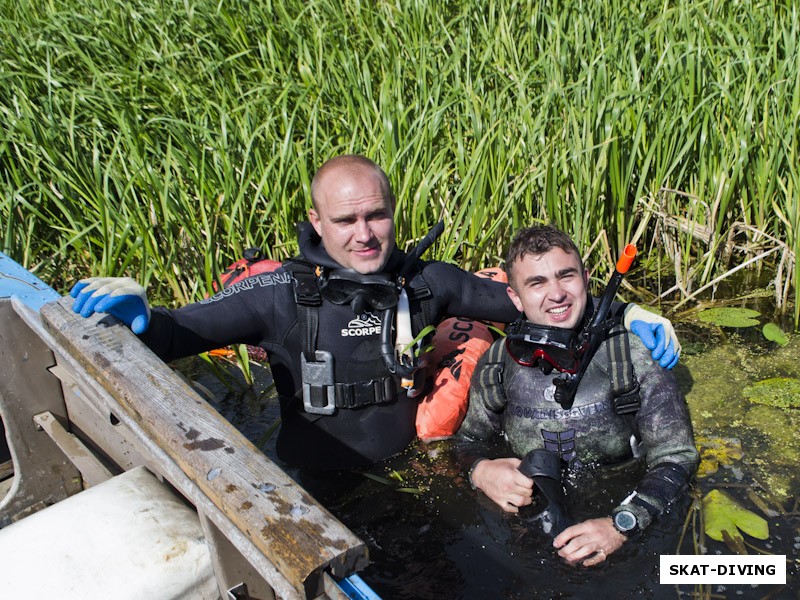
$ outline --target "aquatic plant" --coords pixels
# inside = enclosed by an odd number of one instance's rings
[[[736,461],[742,459],[743,453],[740,440],[732,438],[727,438],[696,436],[695,440],[700,456],[701,461],[697,473],[698,477],[704,477],[716,473],[720,466],[727,466],[731,465]]]
[[[717,489],[711,489],[703,499],[705,533],[711,538],[718,541],[723,541],[726,532],[730,538],[743,540],[740,531],[752,537],[765,541],[769,536],[769,529],[767,521],[758,515],[743,507],[726,493]]]
[[[762,332],[765,338],[776,343],[781,346],[784,346],[788,344],[788,339],[786,335],[780,327],[774,323],[767,323],[762,327]]]
[[[602,281],[626,241],[639,245],[645,286],[625,292],[628,296],[654,288],[656,304],[695,301],[738,268],[769,270],[776,304],[785,311],[800,281],[797,265],[800,221],[800,69],[797,58],[800,15],[792,4],[713,2],[562,2],[556,7],[532,1],[503,0],[438,3],[335,2],[331,0],[233,1],[58,0],[46,3],[0,0],[0,34],[4,40],[0,76],[0,213],[2,250],[62,288],[84,275],[130,274],[149,286],[151,295],[169,303],[184,303],[208,293],[221,270],[250,246],[261,246],[271,258],[281,259],[295,252],[295,223],[304,218],[311,174],[327,157],[348,151],[368,154],[385,167],[396,190],[399,239],[409,246],[442,217],[448,228],[430,255],[457,260],[467,269],[498,263],[512,230],[527,223],[552,222],[573,233]],[[800,304],[794,302],[794,327],[800,322]]]
[[[738,307],[720,307],[716,308],[703,309],[696,313],[697,319],[702,322],[720,327],[737,328],[747,328],[759,325],[758,318],[762,316],[759,312],[753,309]],[[769,322],[764,324],[761,329],[764,338],[781,346],[786,346],[789,338],[777,324]]]
[[[711,323],[724,327],[735,327],[742,328],[755,326],[760,323],[755,318],[761,316],[759,312],[752,309],[724,307],[704,310],[697,314],[698,319],[704,322]]]
[[[800,408],[800,379],[784,377],[771,378],[759,381],[745,388],[742,393],[744,397],[753,402],[779,408]]]

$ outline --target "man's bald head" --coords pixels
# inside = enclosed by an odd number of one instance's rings
[[[335,156],[325,162],[319,169],[314,176],[311,183],[311,196],[313,207],[317,210],[320,190],[326,177],[331,174],[342,175],[348,177],[358,177],[365,172],[371,172],[378,178],[382,190],[386,198],[394,205],[395,200],[390,183],[386,174],[379,165],[365,156],[353,154]]]

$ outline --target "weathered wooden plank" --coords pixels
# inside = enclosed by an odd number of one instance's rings
[[[11,299],[14,309],[29,327],[55,353],[59,368],[52,368],[62,379],[71,424],[74,426],[72,410],[80,405],[83,409],[96,410],[108,416],[103,419],[84,423],[86,440],[98,445],[109,457],[122,452],[123,461],[116,464],[126,470],[143,465],[170,483],[188,500],[193,504],[201,517],[205,516],[231,541],[231,545],[255,570],[259,577],[265,580],[281,600],[300,600],[308,595],[287,580],[267,557],[253,543],[211,500],[142,428],[140,422],[127,412],[113,396],[100,385],[94,377],[89,376],[81,365],[44,327],[40,315],[21,302]],[[228,581],[227,573],[216,573],[219,582]],[[259,588],[262,582],[247,580],[247,584]],[[122,448],[111,448],[120,443]]]
[[[71,299],[66,298],[42,307],[41,314],[45,327],[99,384],[104,388],[205,494],[222,513],[241,530],[295,588],[311,596],[320,592],[323,570],[330,569],[335,575],[344,576],[367,566],[367,554],[364,544],[244,437],[140,342],[128,329],[109,317],[80,318],[71,311]]]

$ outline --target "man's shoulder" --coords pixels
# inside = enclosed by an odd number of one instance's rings
[[[435,260],[429,261],[420,261],[420,268],[419,270],[422,274],[427,276],[432,274],[443,273],[453,273],[466,274],[467,272],[454,264],[445,261]]]
[[[651,352],[644,344],[639,336],[628,331],[627,334],[632,359],[636,361],[647,359],[652,361]]]
[[[504,362],[507,355],[505,344],[505,337],[500,337],[492,342],[488,349],[486,351],[483,356],[493,362]]]
[[[486,286],[494,291],[503,289],[503,295],[507,284],[501,279],[497,277],[495,273],[501,273],[501,269],[482,269],[476,272],[470,272],[452,263],[437,260],[426,262],[422,262],[419,272],[425,279],[439,285],[446,285],[458,283],[460,285],[466,284],[471,285]]]
[[[485,378],[487,372],[497,373],[497,381],[507,381],[509,374],[500,375],[501,372],[506,372],[511,367],[517,365],[511,360],[507,360],[508,356],[505,345],[505,338],[501,337],[493,342],[485,352],[481,356],[477,364],[472,378]]]
[[[628,358],[632,363],[637,374],[654,367],[662,368],[652,359],[652,353],[644,344],[638,336],[629,331],[626,331],[622,334],[627,336],[629,352]],[[619,339],[609,337],[602,342],[591,361],[595,362],[605,370],[609,369],[609,353],[613,339]]]
[[[219,291],[212,296],[200,302],[203,303],[214,303],[233,296],[245,296],[253,294],[274,293],[289,293],[293,289],[292,282],[292,274],[282,267],[278,267],[276,270],[262,273],[245,278]]]
[[[632,332],[628,332],[628,337],[631,354],[631,359],[637,373],[643,373],[650,370],[662,371],[670,376],[672,375],[671,371],[662,367],[653,359],[651,350],[646,347],[640,337]]]

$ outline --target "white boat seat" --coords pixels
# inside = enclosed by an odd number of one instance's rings
[[[216,599],[220,597],[209,553],[196,512],[185,504],[144,467],[138,467],[88,489],[31,515],[0,530],[0,598],[95,599]]]

